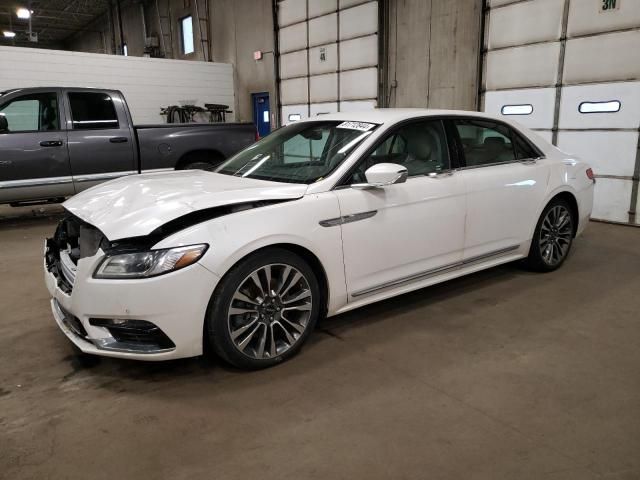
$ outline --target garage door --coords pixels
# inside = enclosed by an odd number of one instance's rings
[[[278,33],[280,76],[279,96],[281,107],[281,123],[285,124],[312,116],[341,111],[348,111],[374,108],[377,104],[378,88],[378,2],[362,0],[283,0],[278,2]]]
[[[537,131],[564,150],[580,156],[591,163],[598,178],[596,186],[593,218],[625,223],[640,224],[638,199],[640,104],[640,0],[490,0],[486,21],[484,72],[484,110],[495,114],[506,115]]]

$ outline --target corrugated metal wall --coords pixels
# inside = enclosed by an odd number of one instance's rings
[[[278,42],[279,46],[281,123],[286,124],[294,120],[325,113],[373,108],[377,105],[378,85],[378,0],[284,0],[278,2]]]
[[[640,0],[490,0],[486,20],[484,75],[484,110],[493,113],[523,112],[513,118],[534,129],[566,151],[580,156],[591,163],[598,178],[596,186],[593,218],[626,223],[640,223],[638,192],[638,177],[640,173],[639,140],[640,116]]]
[[[234,105],[233,71],[231,64],[190,61],[157,59],[26,48],[0,46],[0,91],[11,88],[45,86],[64,86],[105,88],[121,90],[127,99],[135,123],[164,123],[164,118],[160,116],[160,108],[177,104],[183,100],[195,100],[197,104],[214,103]]]

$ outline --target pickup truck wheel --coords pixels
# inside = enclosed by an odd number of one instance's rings
[[[287,250],[279,248],[268,248],[246,258],[233,267],[223,278],[212,296],[206,319],[205,335],[218,356],[237,367],[245,369],[259,369],[269,367],[284,361],[297,353],[313,330],[320,312],[320,287],[313,270],[301,257]]]
[[[193,162],[185,165],[182,169],[187,170],[191,170],[196,169],[208,171],[213,171],[218,165],[206,162],[196,161],[198,162]]]

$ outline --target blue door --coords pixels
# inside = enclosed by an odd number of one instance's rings
[[[253,106],[253,118],[259,137],[263,137],[269,134],[271,130],[270,123],[270,109],[269,94],[265,92],[257,93],[252,94]]]

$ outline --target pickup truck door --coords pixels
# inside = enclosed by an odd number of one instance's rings
[[[69,196],[74,194],[67,147],[67,136],[63,126],[63,106],[60,89],[30,89],[29,93],[14,92],[0,98],[0,114],[6,118],[9,130],[0,132],[0,203],[45,199]]]
[[[107,180],[126,175],[137,173],[134,139],[130,120],[123,98],[119,93],[106,91],[76,91],[69,89],[65,91],[67,110],[69,114],[67,121],[70,163],[75,187],[77,192]]]

